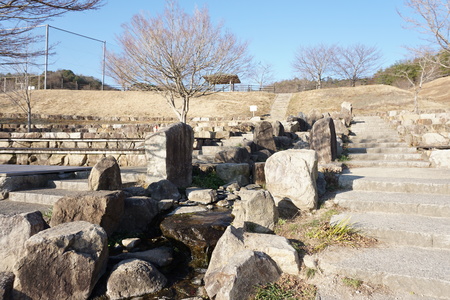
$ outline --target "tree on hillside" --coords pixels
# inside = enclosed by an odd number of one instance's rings
[[[333,58],[333,67],[336,74],[342,78],[349,80],[352,87],[355,87],[357,81],[364,77],[372,75],[372,72],[379,68],[380,59],[382,58],[381,52],[374,46],[370,47],[362,44],[356,44],[346,47],[336,47]]]
[[[212,24],[207,8],[197,9],[190,15],[183,11],[175,1],[167,1],[164,13],[153,17],[148,17],[141,14],[134,16],[129,24],[123,26],[125,32],[117,39],[122,49],[122,54],[108,52],[108,70],[118,83],[131,85],[142,84],[155,85],[158,92],[162,93],[169,105],[181,122],[186,122],[191,98],[201,96],[213,89],[208,85],[205,78],[212,75],[229,74],[238,74],[246,71],[252,58],[247,55],[247,43],[240,43],[234,34],[224,31],[222,24],[216,25]]]
[[[17,63],[13,65],[16,70],[15,79],[13,85],[7,88],[4,87],[2,91],[9,99],[13,103],[18,107],[20,111],[27,115],[27,131],[30,132],[31,130],[32,103],[32,98],[31,77],[28,72],[29,62],[23,63]]]
[[[422,34],[425,35],[426,39],[433,45],[438,45],[440,49],[447,53],[450,53],[450,0],[405,0],[404,2],[406,7],[410,9],[414,16],[413,17],[409,17],[400,12],[400,14],[405,21]],[[448,60],[440,60],[436,62],[439,63],[443,66],[450,68],[450,61]],[[444,58],[449,56],[441,56],[438,58]]]
[[[39,52],[30,53],[29,49],[25,49],[24,46],[28,46],[31,42],[36,41],[36,38],[28,34],[32,28],[46,21],[50,18],[72,11],[81,11],[99,8],[104,0],[11,0],[7,1],[0,1],[0,57],[7,58],[22,58],[35,54],[39,54]]]
[[[332,45],[330,46],[323,44],[318,44],[320,45],[306,47],[306,46],[299,47],[296,52],[293,64],[293,69],[304,77],[316,82],[316,88],[318,89],[322,88],[322,81],[325,76],[331,71],[333,62],[333,58],[335,54],[334,50],[336,46]]]
[[[252,70],[249,76],[254,82],[258,83],[260,90],[265,85],[274,81],[274,74],[273,65],[269,63],[264,62],[260,62],[252,66]]]

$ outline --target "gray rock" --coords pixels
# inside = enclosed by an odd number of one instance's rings
[[[243,163],[239,164],[225,163],[224,164],[220,164],[216,166],[217,176],[223,180],[228,183],[230,182],[237,181],[240,186],[244,186],[250,183],[250,169],[249,164]]]
[[[0,272],[7,272],[12,271],[15,264],[23,255],[25,250],[25,242],[32,236],[48,227],[43,218],[41,212],[37,211],[33,212],[7,215],[0,213]]]
[[[121,262],[115,266],[108,279],[107,286],[107,290],[106,294],[111,300],[124,299],[141,296],[157,292],[163,289],[167,282],[166,277],[156,269],[153,265],[148,262],[136,259],[129,259]]]
[[[108,156],[108,157],[101,159],[92,169],[88,179],[89,185],[89,189],[94,191],[103,190],[117,190],[122,188],[122,184],[121,177],[120,168],[116,160],[113,156]]]
[[[187,188],[186,191],[186,195],[189,201],[191,201],[206,205],[217,201],[217,194],[216,190],[210,189],[203,189],[192,187],[194,188]]]
[[[251,295],[253,291],[250,287],[275,281],[280,277],[281,273],[271,259],[263,253],[249,250],[245,250],[235,254],[229,259],[229,263],[218,269],[210,272],[204,277],[206,292],[211,299],[222,300],[237,300],[246,299]]]
[[[349,102],[343,102],[341,105],[341,114],[344,120],[346,126],[350,126],[353,117],[352,114],[352,104]]]
[[[114,261],[119,260],[138,259],[146,261],[158,267],[164,267],[170,265],[173,261],[174,257],[173,256],[173,252],[172,248],[165,247],[156,248],[144,251],[123,253],[115,256],[111,256],[110,259]]]
[[[147,171],[147,180],[150,183],[166,179],[170,181],[178,187],[188,187],[192,182],[192,157],[194,138],[194,133],[192,128],[188,125],[184,123],[176,123],[165,128],[153,134],[147,136],[145,142],[145,151],[148,164]]]
[[[223,150],[219,152],[215,155],[214,162],[217,163],[249,163],[251,160],[250,155],[246,148],[238,147],[234,147],[229,149]]]
[[[311,133],[309,132],[297,132],[296,135],[297,135],[297,139],[294,144],[293,147],[293,149],[310,149],[311,137]]]
[[[124,203],[124,211],[121,218],[120,223],[116,231],[123,233],[143,233],[147,231],[149,226],[153,221],[158,214],[160,210],[159,208],[160,202],[147,197],[137,197],[133,197],[125,198]]]
[[[273,136],[277,137],[280,136],[284,136],[285,130],[283,125],[280,121],[276,121],[272,123],[273,129]]]
[[[335,129],[333,120],[330,118],[325,118],[317,121],[314,125],[312,129],[312,134],[311,148],[317,152],[319,164],[325,164],[329,163],[337,158],[337,145]]]
[[[248,231],[262,233],[268,233],[273,232],[274,227],[278,220],[278,211],[274,201],[269,192],[262,190],[253,190],[252,192],[240,194],[242,200],[235,202],[232,213],[235,217],[233,223],[235,227],[241,227],[247,229]]]
[[[85,221],[99,225],[104,229],[110,237],[118,227],[124,211],[124,193],[121,191],[95,191],[91,192],[81,192],[74,196],[67,196],[60,199],[54,204],[52,217],[49,225],[53,227],[59,224],[77,221]]]
[[[264,149],[266,149],[270,151],[276,151],[276,147],[275,142],[273,136],[273,129],[271,123],[267,121],[263,121],[258,123],[257,124],[254,131],[253,140],[254,144],[258,147],[259,150]]]
[[[13,288],[15,276],[14,273],[10,272],[0,272],[0,300],[12,300],[13,298]]]
[[[168,199],[177,200],[181,198],[181,195],[178,190],[177,186],[170,181],[164,179],[159,181],[151,183],[147,188],[148,191],[153,199],[156,200]]]
[[[315,151],[311,150],[287,150],[278,152],[271,156],[267,161],[265,167],[266,187],[272,195],[279,208],[282,208],[286,202],[290,202],[295,205],[298,209],[307,210],[313,209],[317,207],[318,196],[316,189],[316,180],[318,175],[317,166],[317,155]],[[290,210],[289,203],[286,204]]]
[[[16,278],[14,287],[24,299],[71,299],[76,300],[87,299],[96,283],[106,269],[108,254],[106,233],[100,226],[81,221],[62,224],[40,232],[32,236],[26,243],[26,252],[22,259],[16,264],[15,269]]]
[[[312,128],[315,122],[323,118],[323,114],[317,109],[312,109],[307,115],[306,119],[308,124],[309,128]]]
[[[318,175],[318,177],[316,181],[316,185],[318,194],[320,196],[324,195],[326,192],[326,187],[327,183],[325,179],[325,175],[323,173],[319,172]]]
[[[265,185],[266,181],[265,178],[265,174],[264,170],[265,166],[265,162],[257,162],[253,164],[253,183],[260,185]]]

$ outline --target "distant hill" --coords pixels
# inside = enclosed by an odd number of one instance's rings
[[[32,91],[33,113],[50,114],[105,116],[124,116],[175,117],[175,115],[167,104],[162,96],[152,92],[129,91],[125,92],[115,91],[47,90]],[[356,114],[363,114],[396,109],[413,110],[413,96],[411,92],[390,86],[382,85],[370,85],[366,86],[334,88],[301,92],[294,94],[290,104],[288,113],[294,115],[300,112],[308,113],[311,109],[316,108],[324,112],[338,111],[342,102],[347,101],[352,103]],[[232,117],[248,117],[252,115],[249,109],[250,105],[257,105],[258,110],[255,114],[261,116],[269,113],[276,94],[261,92],[222,92],[211,95],[192,99],[190,107],[189,117],[222,117],[228,119]],[[450,108],[450,93],[448,87],[450,83],[450,78],[441,78],[425,85],[421,94],[420,109]],[[20,112],[17,107],[4,95],[0,95],[0,111],[7,113]]]

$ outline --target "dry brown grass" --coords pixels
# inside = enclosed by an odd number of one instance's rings
[[[55,114],[109,117],[121,116],[176,117],[161,95],[154,92],[146,92],[94,91],[41,90],[32,92],[33,104],[33,113],[44,114]],[[413,110],[413,94],[409,91],[390,86],[380,85],[369,85],[371,86],[346,87],[307,91],[294,94],[288,110],[288,115],[295,115],[299,112],[308,113],[313,107],[323,112],[339,111],[342,102],[347,101],[352,103],[356,114],[370,114],[392,110]],[[249,105],[258,105],[258,110],[256,115],[263,116],[270,113],[270,109],[275,98],[275,94],[260,92],[223,92],[192,99],[189,117],[249,117],[253,114],[249,111]],[[421,92],[420,109],[448,109],[450,105],[450,92],[448,88],[450,77],[439,79],[426,84]],[[0,112],[9,113],[21,112],[5,95],[0,95]]]
[[[118,116],[177,117],[160,94],[152,92],[129,91],[125,92],[117,91],[79,91],[57,90],[41,90],[32,92],[33,113],[42,114],[56,114],[89,116]],[[220,117],[251,116],[249,105],[258,105],[258,114],[269,114],[275,95],[263,92],[223,92],[191,99],[190,117]],[[1,112],[8,113],[16,113],[21,111],[4,95],[0,95],[0,102]]]
[[[295,115],[299,112],[307,113],[313,109],[318,109],[322,112],[326,112],[339,111],[341,103],[345,101],[352,103],[354,110],[356,114],[368,114],[393,110],[413,110],[413,94],[409,91],[403,90],[395,87],[383,85],[368,85],[370,86],[348,87],[334,88],[301,92],[294,95],[291,101],[288,112],[291,115]],[[440,99],[428,97],[429,98],[422,97],[419,102],[419,109],[427,109],[448,108],[450,103],[450,98],[446,97],[447,101]],[[443,90],[439,92],[440,96],[445,89],[438,85]],[[425,87],[422,95],[425,95]]]

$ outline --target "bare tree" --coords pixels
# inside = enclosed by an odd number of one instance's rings
[[[44,22],[50,18],[72,11],[81,11],[99,8],[104,0],[9,0],[7,1],[0,1],[0,57],[17,58],[23,58],[34,54],[24,50],[23,46],[28,45],[37,38],[28,34],[34,27]]]
[[[250,77],[254,82],[258,83],[260,90],[264,87],[263,86],[270,82],[273,82],[274,78],[274,74],[273,65],[269,63],[265,62],[260,62],[252,66],[252,70],[250,76]]]
[[[186,122],[191,98],[203,95],[212,90],[205,80],[209,75],[228,74],[237,74],[247,69],[252,58],[247,55],[247,43],[240,43],[232,33],[224,32],[222,24],[212,25],[207,8],[195,9],[192,15],[185,13],[175,1],[168,1],[164,13],[153,17],[147,17],[142,14],[135,15],[129,24],[123,26],[125,32],[117,39],[122,49],[122,53],[108,53],[108,68],[110,75],[122,84],[147,84],[153,87],[165,97],[167,102],[181,122]]]
[[[434,45],[438,45],[440,49],[450,55],[450,0],[405,0],[404,3],[406,7],[410,9],[414,16],[410,17],[400,12],[399,13],[403,19],[420,33],[424,35],[428,41]],[[445,67],[450,68],[450,64],[448,60],[443,61],[439,60],[438,63]],[[449,57],[447,56],[439,56],[442,57]]]
[[[14,65],[16,72],[14,80],[8,87],[3,89],[2,91],[7,97],[13,103],[25,114],[27,115],[27,131],[30,132],[31,131],[32,115],[32,91],[33,87],[31,86],[30,81],[31,77],[28,70],[29,66],[28,61],[23,63],[18,63]]]
[[[396,70],[397,76],[404,78],[408,81],[410,85],[414,92],[414,112],[418,113],[419,108],[418,103],[419,94],[423,86],[423,84],[433,80],[440,76],[440,72],[439,68],[440,64],[438,63],[439,57],[436,53],[432,52],[428,49],[424,48],[417,48],[415,49],[410,49],[414,55],[414,58],[410,60],[405,64],[400,65]]]
[[[335,51],[334,61],[334,70],[337,75],[343,78],[350,80],[351,86],[354,87],[357,81],[365,76],[369,76],[380,67],[380,62],[382,55],[380,51],[374,46],[370,47],[362,44],[356,44],[346,47],[337,47]]]
[[[319,89],[322,87],[322,81],[325,76],[331,69],[333,61],[334,53],[334,45],[329,46],[324,44],[320,44],[315,46],[299,47],[295,55],[295,58],[293,64],[293,68],[304,77],[316,82],[316,88]]]

